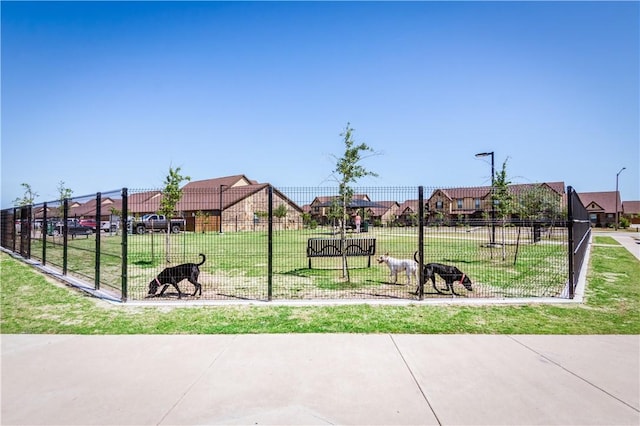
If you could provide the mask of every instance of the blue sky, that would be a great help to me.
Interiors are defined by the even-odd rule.
[[[350,121],[357,142],[365,142],[379,153],[361,163],[380,177],[360,180],[359,186],[407,186],[446,187],[490,184],[490,161],[474,157],[475,152],[495,151],[496,169],[508,158],[507,172],[514,183],[562,181],[582,192],[615,190],[616,172],[626,166],[618,181],[623,200],[640,200],[639,187],[639,54],[639,2],[91,2],[1,2],[2,91],[2,208],[24,193],[20,184],[26,181],[39,195],[37,202],[56,199],[58,182],[64,181],[76,196],[122,188],[160,188],[170,166],[179,167],[194,180],[240,174],[281,187],[315,187],[335,184],[329,177],[344,147],[340,134]]]

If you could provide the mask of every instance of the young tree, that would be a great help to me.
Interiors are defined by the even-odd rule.
[[[502,261],[506,260],[505,229],[506,221],[515,210],[514,198],[508,188],[511,183],[508,179],[506,168],[507,160],[505,160],[502,166],[502,170],[497,173],[494,182],[492,200],[495,204],[496,213],[502,224]]]
[[[284,227],[286,230],[286,224],[285,220],[288,213],[288,212],[287,208],[285,204],[280,204],[278,207],[273,210],[273,215],[277,218],[278,218],[282,226],[283,222],[284,223]]]
[[[180,175],[181,168],[177,167],[175,170],[170,166],[169,173],[165,179],[164,185],[165,185],[162,191],[162,197],[158,213],[164,215],[167,221],[166,238],[166,259],[167,263],[170,263],[170,244],[171,220],[174,216],[176,212],[176,206],[182,197],[182,191],[180,186],[183,181],[190,181],[191,177]]]
[[[22,198],[17,198],[13,200],[14,206],[19,207],[29,206],[34,204],[35,199],[40,195],[33,190],[30,184],[26,183],[22,183],[21,185],[24,189],[24,194]]]
[[[350,279],[347,263],[346,251],[344,250],[346,237],[346,227],[348,216],[348,207],[351,203],[354,192],[351,186],[359,179],[368,176],[378,176],[376,173],[369,171],[360,164],[362,160],[368,157],[362,155],[369,152],[375,154],[373,150],[365,143],[356,144],[353,135],[354,129],[350,127],[350,123],[347,123],[345,130],[341,135],[344,139],[345,150],[343,156],[339,158],[336,157],[336,167],[333,172],[333,175],[339,183],[339,202],[335,204],[335,208],[338,215],[341,219],[340,228],[340,232],[343,266],[343,276],[349,283]]]
[[[64,204],[64,199],[71,198],[73,191],[70,189],[65,187],[65,183],[64,181],[60,181],[57,188],[59,196],[60,205]]]

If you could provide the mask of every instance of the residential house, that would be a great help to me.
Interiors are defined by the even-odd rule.
[[[182,197],[176,208],[185,216],[187,230],[198,232],[211,231],[224,232],[233,231],[266,230],[268,223],[267,219],[268,209],[268,183],[258,183],[242,175],[231,176],[190,182],[182,188],[183,192]],[[302,209],[295,203],[277,189],[273,187],[273,195],[274,229],[302,229]]]
[[[393,225],[412,226],[417,226],[419,218],[419,200],[407,200],[399,205],[396,211],[395,220],[388,222]]]
[[[615,226],[616,214],[616,205],[618,210],[618,214],[622,216],[623,210],[623,203],[621,202],[619,192],[613,191],[607,191],[603,192],[588,192],[578,193],[579,198],[587,210],[589,215],[591,226],[596,227],[611,227]]]
[[[434,190],[426,203],[427,223],[448,224],[459,222],[466,222],[477,219],[488,218],[492,211],[492,186],[485,186],[481,187],[445,188]],[[534,207],[536,216],[542,214],[548,216],[557,215],[562,211],[566,201],[565,187],[563,182],[552,182],[548,183],[528,184],[516,184],[508,186],[508,191],[515,199],[519,208],[511,214],[510,219],[529,217],[534,213],[527,213],[525,209]]]
[[[640,224],[640,201],[623,201],[623,216],[628,219],[629,219],[632,224]]]
[[[88,201],[84,203],[75,202],[70,204],[69,207],[68,217],[83,219],[88,218],[95,219],[98,221],[109,220],[114,209],[119,211],[121,209],[122,203],[120,199],[115,199],[108,197],[104,198],[101,198],[100,209],[100,218],[96,218],[97,212],[97,198],[92,198]]]
[[[375,201],[381,207],[372,207],[367,209],[369,214],[367,217],[371,223],[385,225],[394,222],[398,216],[401,205],[396,201]]]
[[[321,225],[328,225],[331,221],[330,217],[331,203],[334,201],[338,202],[339,196],[316,196],[309,205],[309,211],[312,220],[314,220]],[[371,202],[369,196],[365,194],[354,194],[351,200],[363,200],[361,201]],[[370,211],[366,213],[371,213]],[[370,215],[366,217],[371,217]]]

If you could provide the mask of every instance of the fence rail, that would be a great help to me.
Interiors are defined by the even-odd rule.
[[[216,300],[329,299],[409,299],[452,297],[438,292],[445,287],[442,277],[418,286],[423,271],[418,266],[413,274],[394,270],[396,263],[380,260],[382,254],[421,265],[435,262],[455,266],[472,279],[472,292],[455,283],[456,292],[467,298],[545,297],[573,297],[588,240],[589,224],[583,222],[585,210],[572,188],[568,188],[568,204],[552,211],[547,207],[561,200],[543,200],[546,208],[492,219],[483,213],[484,202],[475,202],[477,209],[469,208],[468,200],[450,200],[450,205],[443,204],[437,188],[426,192],[424,187],[388,188],[357,188],[355,193],[364,195],[349,208],[345,227],[335,213],[336,188],[276,188],[267,185],[252,192],[243,187],[193,191],[183,194],[178,217],[182,227],[179,233],[166,232],[156,223],[147,223],[147,233],[137,233],[133,224],[143,220],[144,213],[157,213],[161,194],[156,190],[122,190],[4,210],[0,216],[1,242],[4,249],[52,266],[122,300],[148,300],[149,283],[166,267],[191,262],[199,263],[199,253],[205,254],[207,261],[200,267],[201,299]],[[370,256],[336,256],[316,257],[309,268],[308,242],[325,240],[347,240],[337,247],[349,247],[363,240],[376,241]],[[178,284],[182,293],[193,293],[193,286],[186,280]],[[176,289],[168,288],[162,297],[167,299],[177,298]],[[477,200],[486,195],[480,192],[470,198]],[[361,223],[355,227],[356,215]],[[526,195],[519,202],[525,205]]]

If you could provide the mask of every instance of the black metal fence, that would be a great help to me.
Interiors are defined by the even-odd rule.
[[[590,240],[591,232],[591,228],[589,214],[586,208],[582,203],[576,191],[570,186],[567,189],[568,206],[567,211],[569,225],[568,229],[569,257],[569,281],[568,286],[569,298],[573,298],[580,274],[583,266]]]
[[[183,299],[228,300],[361,299],[398,299],[447,298],[453,296],[442,277],[436,276],[436,284],[417,285],[421,274],[419,265],[435,262],[456,267],[472,280],[471,291],[455,281],[453,290],[463,298],[572,297],[588,238],[577,215],[579,200],[569,186],[569,197],[551,191],[514,193],[510,208],[506,213],[484,188],[461,190],[414,187],[382,188],[358,188],[343,217],[337,188],[274,188],[266,184],[247,187],[215,188],[185,191],[177,209],[180,213],[168,220],[158,215],[162,196],[159,190],[122,190],[1,211],[2,247],[40,261],[43,265],[52,266],[122,300],[148,300],[149,283],[165,268],[187,262],[200,263],[200,252],[206,256],[198,280],[202,285],[202,296],[192,297],[195,287],[186,280],[178,283]],[[174,287],[168,287],[160,298],[171,300],[179,296]],[[401,267],[409,264],[409,273]],[[385,261],[382,254],[393,258]]]

